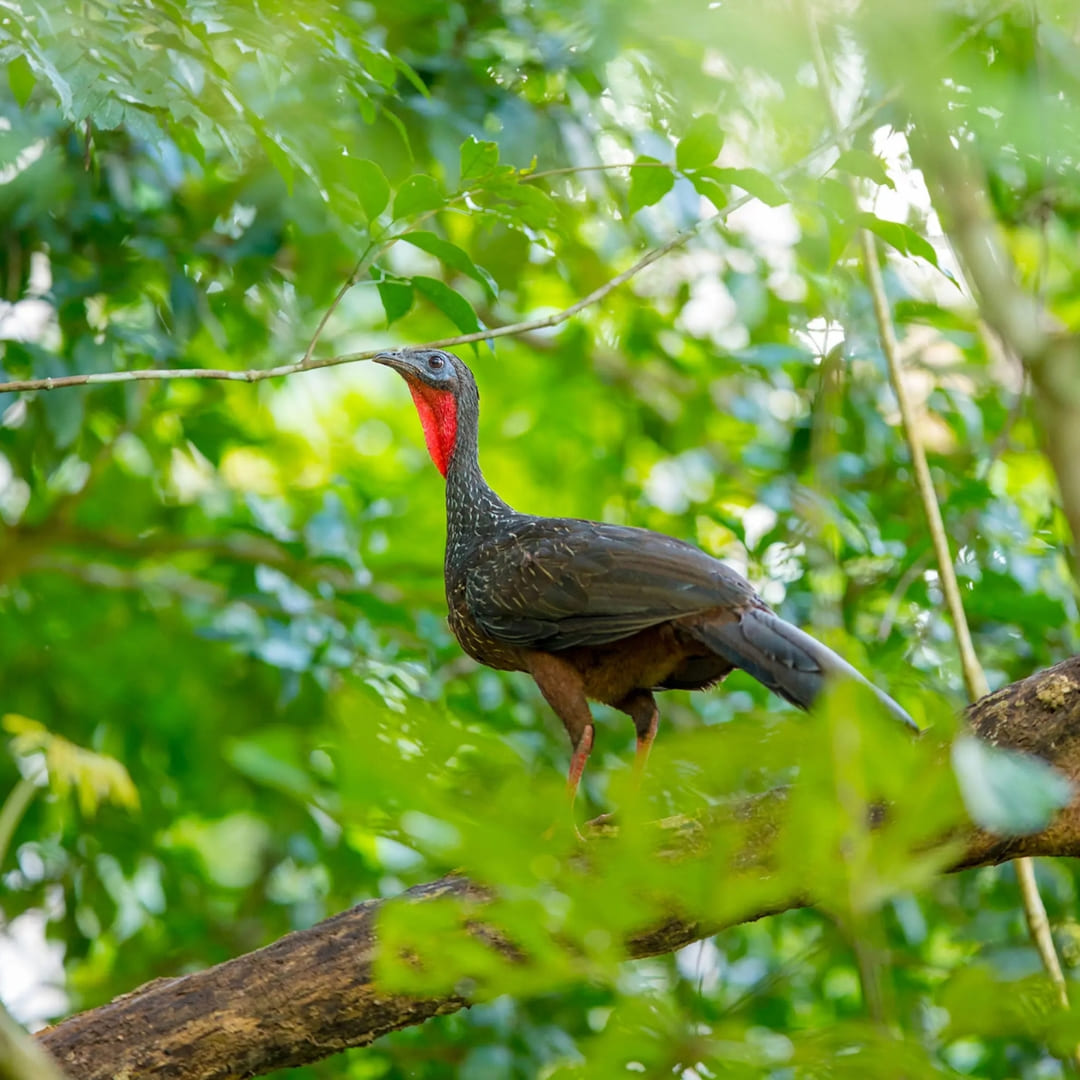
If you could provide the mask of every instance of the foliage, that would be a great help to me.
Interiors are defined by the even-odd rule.
[[[852,147],[836,148],[802,22],[785,3],[535,2],[76,4],[4,4],[0,20],[0,380],[148,369],[258,370],[556,315],[683,230],[687,242],[571,319],[469,350],[483,393],[481,442],[487,478],[516,507],[629,522],[687,538],[744,570],[782,614],[826,639],[935,728],[918,747],[873,715],[854,727],[843,705],[806,720],[738,673],[712,695],[666,694],[654,762],[639,798],[628,783],[633,731],[606,711],[582,794],[590,813],[618,806],[630,824],[677,812],[699,814],[739,793],[794,779],[801,804],[776,881],[812,877],[825,903],[730,930],[676,956],[622,963],[619,934],[676,901],[707,918],[752,911],[767,899],[724,874],[724,851],[689,866],[659,860],[653,831],[628,827],[604,854],[603,887],[581,887],[569,828],[541,839],[563,812],[564,736],[530,681],[466,663],[442,620],[442,493],[404,389],[390,372],[352,363],[262,382],[134,381],[0,397],[0,710],[59,747],[92,749],[118,799],[89,818],[56,787],[27,810],[2,871],[4,919],[40,918],[62,948],[70,1009],[98,1004],[148,979],[218,962],[349,905],[461,867],[506,891],[501,916],[531,962],[507,966],[454,932],[459,911],[398,909],[384,929],[395,944],[437,934],[446,944],[446,967],[419,974],[387,958],[390,985],[457,987],[466,971],[481,1004],[302,1071],[294,1077],[603,1076],[635,1071],[735,1076],[1054,1075],[1074,1028],[1048,995],[1007,868],[939,878],[919,846],[963,813],[945,751],[963,686],[856,246],[859,227],[873,231],[980,658],[997,686],[1076,651],[1080,624],[1065,557],[1066,528],[1020,370],[983,325],[909,153],[908,88],[922,92],[986,172],[995,214],[1024,283],[1066,327],[1077,325],[1078,31],[1071,3],[816,5]],[[1047,863],[1039,878],[1071,979],[1080,960],[1076,869]],[[881,795],[897,801],[896,827],[867,843],[859,810]],[[20,779],[16,746],[0,760],[0,793]],[[867,979],[880,984],[885,1026],[869,1015]],[[888,35],[922,35],[897,65]],[[1037,785],[1022,767],[998,786]]]

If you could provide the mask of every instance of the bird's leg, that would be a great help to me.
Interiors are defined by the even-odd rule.
[[[578,786],[593,745],[594,733],[594,726],[590,723],[583,731],[574,747],[567,779],[567,793],[572,807],[576,798]]]
[[[571,807],[574,803],[580,780],[593,745],[594,727],[584,690],[583,680],[577,669],[567,661],[550,653],[537,652],[530,657],[529,670],[545,699],[562,721],[570,737],[573,749],[567,784],[567,790]]]
[[[637,737],[637,743],[634,770],[635,784],[640,785],[653,741],[657,732],[659,720],[658,708],[651,692],[637,688],[617,703],[616,708],[628,714],[633,720]]]

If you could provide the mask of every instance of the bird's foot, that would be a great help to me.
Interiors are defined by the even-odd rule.
[[[619,826],[614,812],[606,812],[584,823],[588,837],[611,835],[617,832]]]

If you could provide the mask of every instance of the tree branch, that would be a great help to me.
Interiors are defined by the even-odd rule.
[[[316,360],[311,354],[326,323],[366,263],[366,252],[324,314],[302,359],[297,362],[264,369],[235,370],[194,368],[186,369],[141,369],[0,382],[0,394],[139,381],[163,381],[179,379],[206,379],[252,383],[372,358],[383,347]],[[426,343],[419,347],[442,348],[516,335],[557,326],[598,302],[668,253],[680,247],[705,227],[719,223],[752,200],[753,196],[746,194],[680,232],[572,305],[547,316]],[[845,129],[825,138],[811,151],[776,177],[779,182],[788,181],[810,166],[824,152],[849,139],[869,123],[880,111],[900,97],[905,84],[900,82],[879,99],[860,112]],[[958,49],[985,24],[998,16],[1012,1],[1007,1],[975,21],[944,50],[943,58]],[[619,164],[583,166],[521,174],[520,181],[524,183],[571,173],[629,167]],[[437,211],[428,211],[410,227],[432,216]],[[389,238],[389,244],[401,238],[399,234]]]
[[[370,900],[308,929],[290,934],[264,948],[195,974],[158,980],[98,1008],[73,1017],[40,1034],[41,1042],[76,1080],[111,1080],[116,1076],[153,1077],[159,1080],[224,1080],[312,1062],[350,1047],[365,1046],[386,1033],[468,1006],[460,995],[422,999],[388,992],[374,981],[374,966],[378,952],[377,922],[386,905],[404,900],[421,904],[443,896],[469,901],[476,909],[469,926],[488,943],[504,951],[513,947],[477,923],[490,892],[458,875],[412,888],[395,901]],[[959,845],[951,870],[997,863],[1027,855],[1080,856],[1080,660],[1080,655],[983,698],[967,714],[974,732],[996,745],[1033,753],[1056,766],[1077,785],[1078,795],[1042,832],[1026,837],[1001,837],[975,828],[949,842]],[[748,858],[739,857],[746,874],[765,876],[786,793],[778,791],[750,799],[730,821],[712,830],[722,844],[725,833],[736,849],[745,838]],[[690,920],[673,915],[634,935],[626,943],[626,956],[639,957],[666,953],[720,930],[733,919]],[[733,921],[748,921],[811,902],[812,896],[792,894],[772,897]]]
[[[989,694],[989,685],[975,649],[963,602],[943,516],[930,471],[925,449],[914,409],[904,378],[895,328],[879,261],[876,240],[868,229],[859,229],[860,248],[879,334],[912,463],[916,488],[922,502],[938,567],[939,577],[952,622],[969,700],[974,701]],[[1045,906],[1038,888],[1034,866],[1029,858],[1016,859],[1015,871],[1028,928],[1044,966],[1055,986],[1061,1006],[1068,1009],[1069,1001],[1066,979],[1054,943]],[[834,131],[840,128],[839,114],[834,103],[831,76],[814,15],[806,0],[802,0],[803,14],[807,24],[814,64]],[[849,186],[855,205],[859,200],[858,184],[854,176],[848,176]],[[839,145],[845,151],[849,148],[846,139],[840,138]]]
[[[251,383],[371,359],[382,347],[320,359],[309,359],[265,369],[230,370],[201,368],[179,369],[140,369],[125,371],[83,374],[12,381],[0,383],[0,393],[43,390],[48,391],[76,386],[97,385],[138,381],[163,381],[179,379],[219,380]],[[710,216],[702,219],[676,234],[662,245],[652,249],[624,271],[605,282],[581,299],[563,310],[538,318],[436,340],[420,346],[427,348],[446,348],[549,328],[562,324],[585,309],[594,305],[649,266],[685,243],[706,226],[718,223],[751,201],[753,197],[745,194]],[[804,162],[800,162],[780,175],[781,180],[794,175]]]
[[[1080,552],[1080,403],[1080,335],[1072,333],[1047,311],[1035,294],[1024,289],[969,156],[956,148],[930,108],[918,112],[919,123],[911,142],[913,157],[923,173],[948,229],[948,234],[978,297],[980,313],[1011,353],[1019,358],[1031,377],[1046,452],[1057,477],[1064,512],[1073,536],[1074,550]]]

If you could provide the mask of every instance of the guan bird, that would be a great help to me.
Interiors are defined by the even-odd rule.
[[[737,572],[687,542],[645,529],[577,519],[534,516],[515,511],[486,484],[478,460],[479,395],[473,374],[457,356],[432,347],[378,353],[373,359],[399,372],[411,391],[431,457],[446,480],[447,534],[444,571],[450,626],[461,647],[474,659],[494,669],[527,671],[566,728],[573,748],[567,786],[572,801],[593,745],[594,729],[588,699],[604,703],[631,716],[637,734],[637,767],[642,769],[658,727],[657,689],[707,689],[738,667],[799,708],[808,709],[830,679],[847,678],[870,687],[888,711],[915,729],[911,716],[833,651],[775,614]]]

